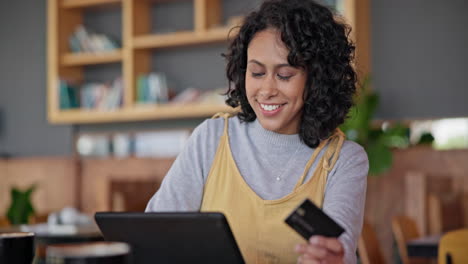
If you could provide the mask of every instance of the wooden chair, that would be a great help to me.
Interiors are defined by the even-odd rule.
[[[358,242],[358,251],[360,259],[362,264],[386,264],[381,251],[380,245],[375,232],[371,224],[364,220],[364,222],[362,230],[361,235]]]
[[[444,232],[460,229],[468,223],[468,201],[464,192],[463,186],[467,186],[465,177],[439,174],[430,174],[414,171],[410,171],[405,176],[405,215],[413,219],[418,227],[420,236],[433,235],[438,235]]]
[[[464,212],[462,196],[460,193],[455,193],[430,193],[428,196],[428,222],[429,234],[441,234],[445,232],[456,230],[462,228],[464,225]]]
[[[461,264],[468,263],[468,229],[461,229],[447,233],[441,238],[438,251],[438,264]]]
[[[399,253],[403,264],[419,264],[428,263],[428,260],[419,258],[409,258],[407,248],[407,241],[415,239],[420,237],[420,233],[416,224],[414,220],[406,216],[398,216],[393,218],[392,223],[392,229],[398,248]]]
[[[155,191],[159,189],[161,182],[153,177],[150,179],[140,179],[136,180],[118,179],[112,179],[109,184],[110,185],[109,200],[109,208],[113,211],[125,211],[142,212],[144,211],[149,200],[154,195]]]
[[[7,227],[9,226],[9,222],[7,218],[1,217],[0,218],[0,228],[3,227]]]

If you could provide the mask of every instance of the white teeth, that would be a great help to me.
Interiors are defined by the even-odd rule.
[[[260,104],[260,105],[262,108],[263,109],[267,111],[273,111],[279,108],[282,105],[270,105]]]

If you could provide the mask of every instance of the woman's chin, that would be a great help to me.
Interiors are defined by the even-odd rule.
[[[280,132],[277,132],[281,130],[279,125],[278,125],[276,121],[269,120],[265,120],[261,118],[259,118],[259,122],[264,129],[273,132],[278,133]]]

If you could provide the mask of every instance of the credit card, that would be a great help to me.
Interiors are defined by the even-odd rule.
[[[319,235],[327,237],[338,237],[346,230],[342,227],[326,214],[312,202],[308,199],[307,199],[298,206],[285,220],[288,225],[303,237],[307,240],[314,235]]]

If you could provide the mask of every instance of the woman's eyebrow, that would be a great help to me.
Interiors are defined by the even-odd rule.
[[[249,63],[253,63],[263,67],[266,66],[264,64],[254,59],[252,59],[247,62]]]
[[[289,67],[293,67],[289,64],[287,63],[281,63],[283,64],[278,64],[274,65],[274,68]],[[263,67],[264,67],[266,66],[262,63],[254,59],[252,59],[247,62],[249,63],[253,63]]]

